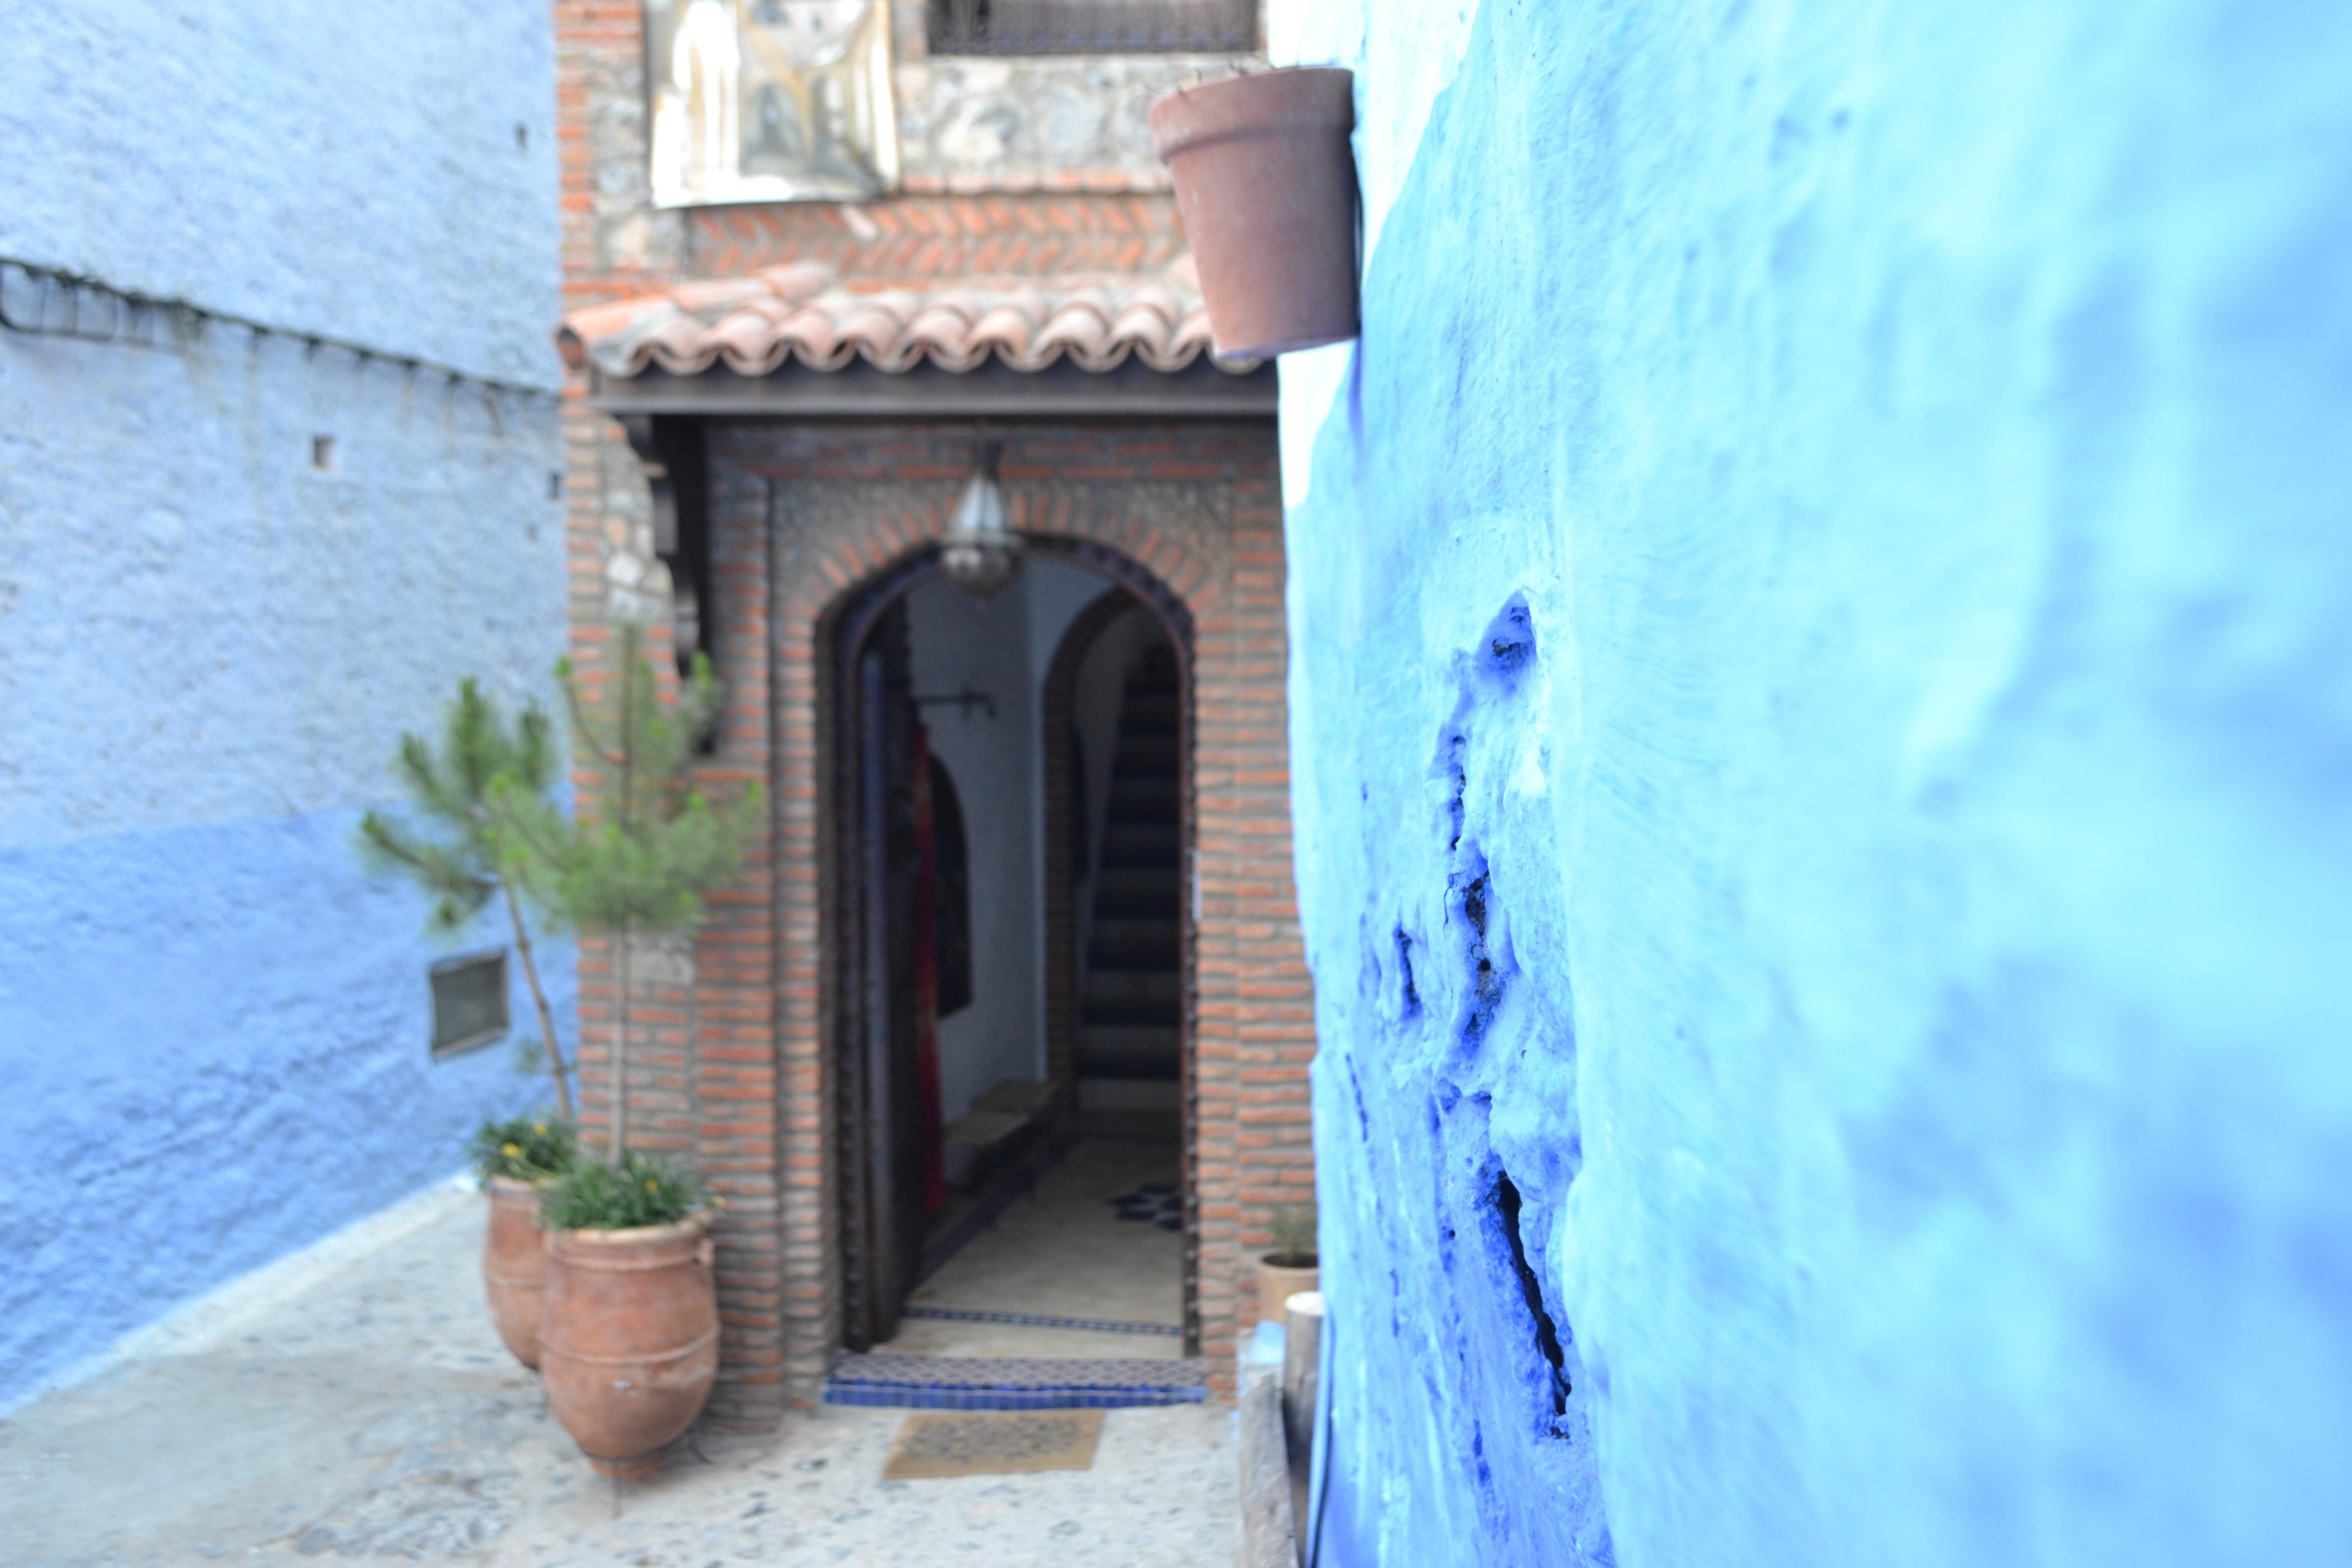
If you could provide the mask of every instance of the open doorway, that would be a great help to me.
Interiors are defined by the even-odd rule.
[[[1195,1349],[1194,1226],[1188,1170],[1188,623],[1137,568],[1096,548],[1060,560],[1040,541],[1014,584],[984,601],[963,593],[920,558],[866,588],[835,624],[834,948],[840,966],[833,1046],[841,1100],[845,1337],[851,1350],[933,1355],[1164,1359]]]

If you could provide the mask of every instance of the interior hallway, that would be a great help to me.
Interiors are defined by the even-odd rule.
[[[1164,1136],[1086,1136],[911,1293],[898,1335],[878,1349],[895,1354],[1112,1359],[1178,1357],[1181,1352],[1181,1235],[1176,1226],[1179,1148],[1171,1130]],[[1004,1321],[1007,1318],[1072,1320],[1102,1327]]]

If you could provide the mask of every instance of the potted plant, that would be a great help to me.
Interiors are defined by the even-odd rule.
[[[363,861],[377,873],[406,877],[428,897],[427,931],[446,941],[466,931],[494,899],[509,916],[516,954],[539,1016],[541,1040],[526,1043],[520,1058],[529,1071],[543,1065],[552,1079],[554,1114],[486,1124],[477,1137],[473,1160],[491,1205],[481,1268],[493,1319],[507,1347],[527,1366],[537,1365],[537,1319],[543,1260],[536,1226],[537,1184],[570,1163],[573,1144],[570,1075],[538,970],[523,905],[527,897],[500,837],[492,799],[545,798],[559,765],[548,715],[534,704],[527,706],[511,727],[474,679],[467,679],[445,714],[440,746],[415,733],[403,734],[394,766],[412,811],[398,818],[371,809],[360,820],[357,846]]]
[[[1268,1221],[1273,1249],[1260,1256],[1257,1267],[1258,1314],[1261,1320],[1283,1322],[1284,1302],[1294,1294],[1319,1289],[1319,1264],[1317,1247],[1318,1218],[1314,1205],[1276,1209]]]
[[[510,802],[524,795],[544,801],[559,765],[547,714],[535,704],[528,705],[510,730],[492,700],[468,677],[445,715],[442,748],[414,733],[403,734],[394,768],[422,825],[369,810],[360,820],[358,847],[363,861],[379,873],[406,876],[431,900],[427,931],[447,940],[464,932],[493,898],[501,901],[509,916],[516,951],[540,1023],[545,1065],[551,1075],[557,1117],[571,1121],[572,1104],[565,1064],[538,970],[511,857],[504,852],[492,797]]]
[[[554,1116],[536,1115],[485,1122],[473,1140],[473,1166],[489,1199],[490,1210],[483,1262],[486,1290],[499,1335],[510,1352],[526,1366],[536,1368],[540,1361],[539,1335],[545,1277],[545,1246],[540,1225],[542,1186],[570,1170],[577,1153],[572,1125]]]
[[[689,1429],[708,1398],[717,1373],[719,1333],[708,1225],[716,1200],[697,1182],[659,1158],[626,1151],[616,1163],[581,1160],[547,1188],[541,1204],[548,1279],[540,1332],[541,1368],[550,1407],[597,1471],[618,1479],[647,1474],[661,1465],[664,1450]]]
[[[1185,234],[1192,248],[1217,353],[1224,357],[1261,357],[1351,338],[1357,334],[1357,184],[1349,137],[1354,123],[1351,72],[1341,68],[1310,68],[1255,72],[1189,87],[1155,100],[1149,112],[1158,151],[1170,168]]]
[[[628,1148],[629,959],[638,935],[690,931],[701,922],[704,893],[731,878],[740,861],[744,821],[761,797],[753,784],[728,808],[714,807],[688,778],[693,757],[719,714],[719,692],[707,659],[698,657],[673,701],[665,701],[637,626],[619,626],[614,671],[589,695],[567,660],[557,667],[572,722],[572,745],[593,776],[579,817],[566,818],[540,794],[517,786],[493,787],[499,841],[519,878],[563,925],[610,940],[618,985],[617,1026],[610,1054],[611,1116],[604,1162],[582,1159],[549,1188],[541,1207],[548,1269],[540,1335],[540,1364],[551,1409],[599,1471],[617,1477],[646,1473],[659,1465],[663,1449],[691,1426],[716,1376],[719,1331],[708,1226],[712,1200],[691,1176]]]

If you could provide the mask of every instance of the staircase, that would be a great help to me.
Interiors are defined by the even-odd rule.
[[[1173,656],[1163,647],[1150,653],[1125,686],[1093,890],[1093,915],[1082,990],[1078,1054],[1081,1104],[1106,1110],[1174,1110],[1181,1061],[1181,976],[1179,966],[1179,923],[1182,911],[1179,732],[1181,694]]]

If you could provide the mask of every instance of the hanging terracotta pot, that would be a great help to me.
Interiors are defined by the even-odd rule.
[[[498,1331],[506,1347],[527,1367],[537,1367],[545,1273],[545,1238],[539,1227],[540,1191],[534,1184],[495,1175],[486,1182],[490,1208],[482,1267],[488,1299]]]
[[[1230,78],[1180,90],[1154,102],[1149,113],[1160,154],[1171,170],[1184,229],[1192,248],[1218,353],[1229,357],[1260,357],[1351,338],[1357,334],[1357,186],[1349,137],[1353,123],[1352,77],[1345,68],[1285,68]]]
[[[703,1408],[716,1377],[719,1330],[711,1269],[712,1246],[699,1219],[678,1224],[608,1231],[557,1231],[547,1234],[547,1280],[540,1337],[541,1371],[551,1409],[598,1471],[632,1478],[658,1469],[665,1447],[685,1434]]]

